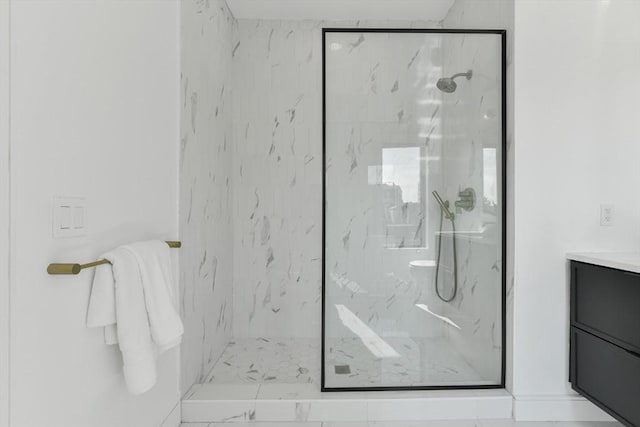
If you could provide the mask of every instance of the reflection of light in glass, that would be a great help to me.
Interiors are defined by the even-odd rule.
[[[440,105],[442,104],[442,100],[429,98],[430,99],[426,99],[418,100],[417,103],[419,105]]]
[[[485,200],[494,205],[497,205],[498,201],[497,186],[497,152],[496,148],[483,148],[483,195]]]
[[[398,148],[383,148],[382,153],[382,182],[392,184],[399,186],[402,191],[402,203],[413,202],[415,203],[420,202],[420,190],[421,168],[419,158],[421,154],[420,147],[402,147]]]
[[[496,113],[493,109],[489,109],[483,114],[483,118],[486,120],[492,120],[496,118]]]
[[[343,48],[341,43],[334,42],[330,44],[330,49],[333,51],[337,51]]]
[[[439,315],[430,310],[427,305],[423,304],[416,304],[416,308],[417,307],[423,310],[433,316],[454,327],[460,330],[462,329],[455,323],[447,317]]]
[[[368,166],[368,185],[378,185],[382,184],[382,166],[380,165],[375,165],[373,166]]]
[[[424,132],[420,132],[417,136],[421,139],[429,138],[429,140],[440,140],[442,139],[442,135],[438,134],[432,134]]]
[[[339,317],[343,324],[361,339],[362,342],[373,355],[378,358],[396,358],[401,356],[393,348],[370,328],[350,310],[345,306],[337,303],[335,306],[338,312]]]
[[[358,283],[345,277],[341,277],[337,274],[335,272],[331,272],[331,277],[334,282],[342,289],[346,288],[350,291],[355,294],[365,294],[368,292],[361,287],[360,287]]]

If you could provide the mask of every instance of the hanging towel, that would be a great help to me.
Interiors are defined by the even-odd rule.
[[[145,304],[148,317],[152,340],[157,346],[159,354],[179,344],[184,331],[182,323],[173,303],[174,298],[170,251],[166,243],[161,241],[148,241],[135,243],[123,247],[128,249],[136,256],[140,270],[140,274],[145,297]]]
[[[99,266],[95,271],[91,292],[87,317],[87,327],[103,327],[105,344],[110,345],[118,344],[117,336],[116,319],[115,287],[113,271],[109,266]],[[100,256],[100,259],[110,259],[114,256],[108,253]]]
[[[183,330],[182,324],[172,302],[173,294],[170,253],[167,245],[160,241],[149,241],[123,246],[103,255],[112,264],[111,269],[107,266],[98,268],[94,277],[87,318],[87,327],[104,327],[105,340],[107,344],[119,343],[123,358],[123,370],[128,389],[133,394],[141,394],[152,388],[156,381],[155,359],[158,354],[180,343]]]

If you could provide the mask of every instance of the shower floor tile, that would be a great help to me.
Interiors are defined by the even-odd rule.
[[[318,383],[320,378],[320,345],[317,340],[305,339],[275,339],[259,338],[257,339],[243,339],[230,342],[213,368],[207,376],[204,382],[227,383]]]
[[[412,339],[408,338],[384,338],[396,354],[386,356],[372,353],[359,338],[341,338],[327,345],[326,386],[338,388],[382,386],[455,385],[470,384],[487,384],[466,361],[461,358],[445,339],[439,338]],[[205,379],[205,383],[286,383],[320,383],[320,344],[314,339],[275,339],[259,338],[237,340],[229,343],[216,363]]]
[[[478,384],[486,383],[470,365],[449,345],[448,341],[442,338],[432,338],[416,339],[399,337],[383,339],[390,347],[388,354],[375,356],[360,339],[342,339],[327,348],[326,386],[338,388],[353,387],[391,386],[397,387]],[[342,373],[346,365],[349,373]]]

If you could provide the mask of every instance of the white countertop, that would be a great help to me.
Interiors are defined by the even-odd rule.
[[[640,252],[626,252],[622,253],[609,252],[605,253],[567,253],[567,259],[597,265],[631,272],[640,273]]]

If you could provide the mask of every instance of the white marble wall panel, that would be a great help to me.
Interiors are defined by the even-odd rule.
[[[484,174],[483,149],[496,148],[498,162],[502,162],[501,141],[501,90],[502,80],[500,74],[501,47],[497,36],[466,35],[449,40],[446,45],[447,56],[444,65],[444,74],[448,75],[473,69],[472,80],[458,79],[458,91],[444,98],[443,111],[446,118],[443,125],[448,139],[444,156],[444,193],[449,200],[455,200],[458,190],[470,187],[476,191],[478,206],[471,212],[460,212],[456,218],[456,226],[460,234],[457,240],[459,295],[453,303],[445,306],[447,315],[456,321],[462,329],[450,329],[449,337],[453,345],[486,380],[500,380],[502,344],[501,291],[501,274],[505,267],[501,252],[502,192],[497,192],[498,205],[493,209],[486,201],[492,197],[484,191]],[[493,0],[481,3],[464,0],[457,0],[442,24],[448,28],[507,29],[510,37],[513,26],[513,1]],[[498,166],[497,174],[498,191],[502,187],[501,170]],[[507,52],[507,64],[510,60],[510,48]],[[450,251],[445,262],[451,263]],[[510,138],[508,133],[507,142],[509,151]]]
[[[464,27],[474,16],[465,16],[454,6],[444,23],[343,22],[339,23],[240,20],[231,47],[233,62],[233,147],[232,166],[233,198],[233,334],[235,338],[253,337],[320,338],[322,216],[321,183],[322,138],[321,31],[322,26],[415,27]],[[441,97],[433,87],[438,77],[457,67],[464,46],[458,46],[460,51],[441,64],[432,64],[424,82],[406,80],[386,72],[373,72],[357,88],[363,93],[375,93],[384,99],[383,106],[373,111],[366,96],[348,98],[349,103],[360,103],[358,120],[368,119],[372,123],[354,130],[344,123],[332,131],[345,140],[343,160],[350,176],[363,178],[368,166],[380,159],[366,158],[365,145],[407,140],[409,134],[417,134],[429,141],[427,155],[433,159],[444,158],[442,136],[445,132],[445,120],[434,126],[444,114]],[[341,298],[360,299],[354,310],[360,318],[383,334],[393,334],[400,330],[425,336],[442,335],[442,325],[429,327],[424,314],[406,308],[433,296],[431,279],[424,290],[417,286],[408,269],[409,260],[432,259],[439,211],[434,204],[429,204],[426,224],[429,250],[405,249],[389,256],[389,251],[372,251],[368,257],[359,256],[346,263],[351,271],[360,270],[363,278],[356,282],[338,269],[328,281],[343,289]],[[473,185],[483,169],[477,151],[449,152],[450,163],[433,161],[429,168],[429,189],[440,189],[452,203],[460,182],[459,173],[466,169],[465,179]],[[340,229],[339,244],[346,235],[350,245],[367,243],[372,247],[382,247],[366,229],[366,221],[353,222],[353,230]],[[485,269],[487,280],[494,280],[496,258],[486,270],[484,258],[468,259],[472,244],[463,239],[459,249],[465,256],[465,270]],[[420,84],[431,82],[431,94],[425,94],[421,110],[405,106],[400,99]],[[394,53],[400,68],[408,66],[416,52],[407,46]],[[482,215],[461,217],[462,228],[481,227]],[[393,286],[383,286],[378,268],[396,272]],[[357,38],[344,45],[344,51],[362,51],[367,45]],[[336,75],[342,85],[354,85],[354,74],[346,71]],[[500,336],[493,322],[487,321],[483,338]],[[413,60],[430,61],[439,53],[422,53]],[[380,298],[367,298],[355,293],[365,288],[360,282],[366,282],[367,292]],[[337,102],[332,111],[338,118],[347,102]],[[373,301],[391,297],[391,313],[386,303],[376,307]],[[475,127],[469,130],[491,140],[490,133]],[[483,85],[487,105],[497,101],[488,94],[489,86]],[[463,272],[461,282],[479,279]],[[490,9],[500,8],[508,2],[492,2]],[[472,322],[479,316],[495,316],[475,311]],[[500,301],[482,300],[494,308]],[[474,300],[462,290],[467,303]],[[451,167],[450,173],[444,173],[444,167]],[[496,58],[482,57],[491,63]],[[464,107],[464,115],[472,107]],[[500,10],[500,16],[509,16]]]
[[[431,160],[439,158],[441,131],[441,95],[434,86],[441,73],[441,36],[427,34],[350,33],[328,33],[327,38],[327,187],[327,332],[330,337],[351,334],[338,317],[334,305],[344,305],[378,335],[384,337],[405,336],[422,337],[442,333],[440,320],[434,322],[414,304],[422,302],[431,282],[427,274],[421,282],[410,274],[410,262],[416,260],[434,260],[433,235],[439,218],[437,209],[432,209],[428,187],[437,188],[440,174],[439,163]],[[395,194],[406,189],[380,175],[381,169],[390,167],[405,168],[405,165],[390,164],[383,157],[386,150],[402,150],[415,149],[408,160],[422,163],[424,177],[409,183],[418,187],[423,206],[413,203],[413,218],[395,221],[394,216],[403,216],[400,200],[408,202],[407,194]],[[407,230],[396,236],[393,231]]]
[[[182,348],[182,390],[187,390],[192,383],[202,381],[222,352],[232,333],[233,217],[231,208],[232,192],[232,77],[233,35],[236,24],[224,0],[187,0],[181,2],[182,51],[180,175],[180,225],[183,244],[181,251],[181,312],[185,326]]]
[[[385,27],[435,27],[438,23],[428,22],[399,23],[381,22],[358,22],[268,21],[240,20],[234,47],[234,154],[233,158],[234,204],[234,336],[239,337],[320,337],[322,218],[322,68],[321,27]],[[397,121],[401,108],[389,104],[387,111]],[[393,80],[379,90],[391,93],[394,84]],[[373,135],[380,129],[366,130]]]
[[[234,275],[234,333],[236,337],[320,337],[321,224],[322,210],[321,173],[322,150],[321,93],[321,58],[320,25],[316,22],[239,21],[239,30],[234,45],[234,81],[236,89],[234,100],[234,148],[233,177],[236,197],[234,201],[235,260]]]

